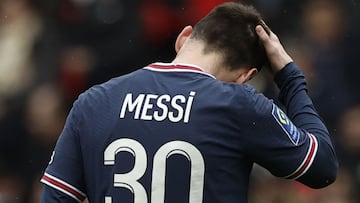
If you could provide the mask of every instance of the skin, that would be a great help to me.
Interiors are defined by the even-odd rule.
[[[201,67],[203,71],[214,76],[219,80],[226,82],[234,82],[240,84],[242,84],[248,81],[257,74],[257,69],[253,67],[239,67],[239,69],[233,70],[224,67],[222,53],[215,52],[204,54],[203,50],[205,43],[202,41],[191,38],[192,30],[192,26],[186,26],[178,36],[175,45],[175,50],[178,54],[172,63],[179,63],[192,64]],[[289,63],[293,61],[291,57],[287,53],[276,35],[271,31],[269,36],[261,25],[256,26],[256,32],[264,45],[270,63],[272,68],[272,72],[274,75],[282,69]]]
[[[267,56],[271,65],[273,74],[277,73],[287,65],[288,63],[293,62],[293,60],[288,54],[280,42],[279,39],[276,34],[274,34],[270,29],[270,35],[267,34],[262,26],[258,25],[255,29],[266,50]]]

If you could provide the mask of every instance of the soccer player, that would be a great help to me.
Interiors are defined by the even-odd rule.
[[[79,96],[72,109],[41,181],[45,184],[41,199],[42,203],[61,202],[81,202],[86,198],[91,202],[179,203],[177,202],[206,203],[246,203],[247,199],[249,176],[253,163],[257,163],[267,169],[275,176],[296,180],[313,188],[320,188],[331,184],[336,178],[338,163],[327,129],[315,109],[307,93],[304,76],[284,49],[276,35],[267,28],[259,14],[253,7],[231,2],[219,5],[193,27],[186,26],[177,38],[175,45],[177,56],[171,63],[154,63],[127,75],[115,78],[103,84],[95,86]],[[265,52],[274,75],[274,79],[280,90],[279,96],[284,110],[263,95],[256,92],[251,86],[244,84],[258,72],[265,60]]]

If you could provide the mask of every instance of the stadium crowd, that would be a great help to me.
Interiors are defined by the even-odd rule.
[[[0,0],[0,203],[25,202],[38,202],[41,185],[39,181],[73,102],[79,94],[91,86],[142,67],[155,61],[168,62],[175,56],[173,45],[176,36],[183,26],[194,23],[223,0],[54,0],[50,1],[34,0]],[[254,167],[250,191],[250,203],[360,203],[359,191],[360,185],[360,93],[359,67],[357,61],[357,47],[360,43],[360,0],[313,0],[301,1],[271,0],[247,0],[262,12],[267,23],[279,35],[288,51],[305,73],[310,94],[318,111],[324,118],[336,146],[336,150],[340,163],[340,171],[337,181],[332,185],[324,189],[316,190],[309,189],[296,182],[275,178],[258,166]],[[259,91],[270,97],[276,93],[276,88],[265,70],[251,82]]]

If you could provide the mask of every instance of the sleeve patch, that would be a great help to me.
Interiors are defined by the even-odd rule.
[[[273,104],[272,113],[272,115],[277,122],[281,127],[287,135],[293,144],[297,145],[299,141],[300,137],[300,133],[298,129],[297,128],[286,115],[277,105]]]

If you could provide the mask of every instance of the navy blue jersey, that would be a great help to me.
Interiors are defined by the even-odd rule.
[[[251,86],[222,82],[193,65],[156,63],[144,68],[93,87],[81,95],[74,104],[42,180],[45,185],[41,202],[80,202],[87,198],[89,202],[156,203],[166,202],[217,203],[247,203],[249,175],[254,162],[264,167],[276,176],[296,180],[315,188],[327,185],[334,180],[337,169],[337,162],[327,130],[314,108],[307,94],[303,75],[293,62],[276,75],[275,81],[280,89],[280,98],[285,108],[284,111],[263,95],[256,92]]]

